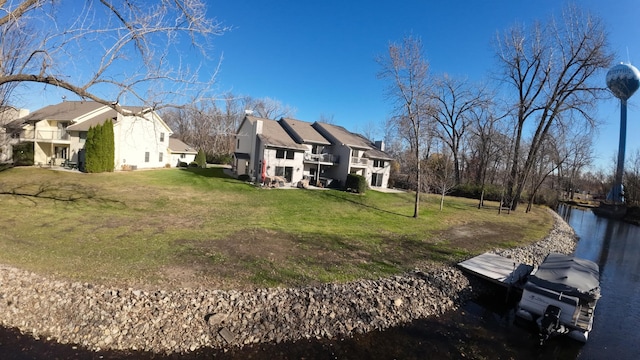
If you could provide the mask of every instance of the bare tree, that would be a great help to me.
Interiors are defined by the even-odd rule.
[[[218,66],[207,73],[197,63],[193,69],[186,65],[186,59],[198,58],[187,49],[196,50],[205,61],[213,37],[223,34],[228,29],[215,20],[207,18],[205,2],[200,0],[156,0],[152,1],[132,0],[125,1],[95,0],[83,1],[70,6],[68,2],[45,0],[24,0],[20,1],[0,1],[0,37],[2,41],[0,56],[0,88],[13,84],[38,83],[67,90],[84,99],[89,99],[119,109],[117,102],[140,103],[155,109],[208,97]],[[191,48],[177,45],[191,44]]]
[[[636,148],[636,150],[632,155],[627,162],[625,174],[625,185],[624,192],[625,202],[630,205],[634,206],[638,206],[640,203],[640,150]]]
[[[258,99],[250,97],[244,97],[245,110],[252,110],[255,115],[263,118],[276,120],[282,118],[295,117],[296,109],[288,105],[284,105],[281,101],[267,97]]]
[[[433,154],[426,160],[426,166],[428,169],[428,176],[431,186],[440,196],[440,203],[439,208],[441,212],[443,209],[445,196],[454,188],[456,184],[454,167],[454,163],[451,155],[447,151]]]
[[[434,91],[432,97],[434,102],[435,112],[432,113],[433,119],[439,126],[436,132],[437,136],[448,146],[451,152],[453,160],[453,167],[456,185],[461,184],[461,149],[465,140],[466,132],[472,120],[472,112],[479,108],[483,108],[489,100],[488,94],[483,87],[476,87],[472,86],[465,80],[456,79],[446,74],[435,82]]]
[[[415,176],[416,188],[413,217],[417,218],[419,214],[420,191],[422,186],[421,181],[421,162],[431,137],[429,111],[432,111],[429,102],[430,82],[428,70],[429,66],[422,53],[422,44],[420,39],[408,36],[400,44],[394,43],[390,44],[388,50],[388,56],[378,59],[381,69],[378,75],[381,79],[388,81],[387,96],[395,105],[395,114],[388,120],[388,126],[396,130],[407,144],[412,154],[411,158],[414,165],[413,172]]]
[[[186,143],[198,149],[202,149],[210,158],[227,156],[233,153],[235,132],[244,114],[242,107],[241,100],[228,93],[220,106],[217,101],[204,101],[177,109],[171,109],[163,112],[163,117],[166,123],[174,129],[174,135]]]
[[[558,164],[558,177],[563,183],[561,187],[565,191],[571,194],[577,188],[583,170],[592,163],[593,157],[593,136],[591,132],[583,133],[576,133],[571,131],[569,136],[562,137],[563,141],[558,145],[561,146],[560,152],[566,153],[566,160]]]
[[[562,21],[558,22],[553,19],[546,23],[537,23],[527,31],[522,27],[514,27],[498,40],[497,55],[507,83],[512,86],[517,97],[514,101],[514,112],[516,120],[513,153],[507,195],[507,200],[512,209],[516,208],[538,153],[553,124],[573,116],[580,118],[590,126],[595,126],[595,120],[590,116],[590,111],[599,98],[606,95],[605,89],[598,84],[594,85],[590,81],[598,72],[607,68],[612,61],[612,54],[608,48],[606,32],[599,19],[584,13],[575,7],[569,7],[563,14]],[[528,150],[522,146],[526,127],[533,130]],[[519,163],[522,155],[523,164]]]
[[[380,125],[371,120],[368,120],[361,129],[356,129],[356,131],[362,133],[363,136],[372,142],[376,142],[374,141],[381,139],[378,137]]]
[[[471,121],[470,128],[470,140],[472,152],[473,174],[475,184],[480,186],[480,197],[478,208],[483,207],[485,189],[487,182],[492,183],[491,179],[496,179],[499,167],[505,162],[508,151],[508,136],[505,134],[503,121],[507,115],[502,115],[498,114],[493,102],[488,101],[481,106],[475,108],[471,111],[470,116]]]
[[[335,124],[334,114],[329,114],[321,113],[317,121],[322,123],[331,124]]]

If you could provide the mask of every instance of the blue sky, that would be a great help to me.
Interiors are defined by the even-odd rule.
[[[406,34],[422,38],[426,58],[434,75],[445,73],[479,82],[495,79],[497,68],[493,48],[495,35],[518,23],[529,24],[536,20],[545,20],[565,8],[566,2],[557,0],[423,1],[416,0],[378,1],[276,1],[236,0],[213,2],[210,12],[226,24],[236,27],[215,42],[216,49],[224,55],[219,81],[221,89],[255,97],[270,97],[297,108],[296,117],[306,121],[315,121],[323,114],[333,116],[334,122],[353,131],[363,132],[371,124],[376,125],[382,137],[382,125],[393,109],[384,96],[385,83],[376,76],[380,68],[374,58],[385,55],[388,43],[400,41]],[[578,3],[583,8],[602,18],[606,25],[617,62],[630,60],[633,64],[640,65],[640,4],[635,0],[616,1],[584,0]],[[606,168],[617,152],[619,124],[619,107],[617,101],[612,100],[599,105],[598,117],[603,123],[596,141],[596,166]],[[640,115],[640,94],[629,100],[627,158],[636,149]]]
[[[314,122],[322,115],[333,116],[334,122],[352,131],[363,132],[372,124],[379,128],[378,135],[382,137],[382,125],[392,112],[391,104],[383,97],[386,83],[376,77],[380,69],[375,60],[377,56],[385,56],[389,42],[397,42],[407,35],[420,36],[433,76],[445,73],[479,82],[495,77],[497,68],[492,45],[497,34],[517,23],[529,24],[536,20],[544,20],[562,10],[567,2],[558,0],[499,0],[431,1],[425,0],[365,1],[334,0],[314,1],[292,0],[273,1],[255,0],[208,1],[209,14],[233,29],[214,41],[214,59],[222,55],[223,59],[217,81],[220,94],[227,91],[256,98],[270,97],[297,109],[295,117],[301,120]],[[633,64],[640,65],[640,4],[635,0],[581,0],[578,5],[603,19],[609,33],[612,48],[617,55],[616,62],[630,60]],[[615,100],[600,104],[598,116],[603,123],[596,145],[597,166],[606,167],[617,151],[619,119],[619,108]],[[635,140],[640,130],[640,94],[629,100],[627,156],[638,147]],[[59,96],[52,100],[49,94],[36,93],[27,103],[34,109],[60,101]]]

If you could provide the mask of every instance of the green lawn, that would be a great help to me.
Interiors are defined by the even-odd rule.
[[[364,196],[332,190],[305,190],[261,189],[225,176],[220,168],[180,170],[176,169],[90,174],[35,168],[14,168],[0,172],[0,262],[41,273],[75,280],[132,286],[204,286],[228,289],[270,286],[294,286],[386,276],[418,267],[424,268],[436,263],[451,263],[498,246],[516,246],[538,240],[548,233],[553,220],[545,209],[539,208],[528,214],[520,210],[509,214],[497,215],[497,204],[478,210],[476,200],[447,197],[443,211],[438,210],[439,197],[423,195],[420,218],[413,218],[413,194],[392,194],[368,191]]]

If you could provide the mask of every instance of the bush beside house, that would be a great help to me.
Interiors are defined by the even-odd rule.
[[[13,162],[15,166],[30,166],[34,165],[34,147],[33,143],[29,142],[24,142],[13,145],[12,151],[13,153]]]
[[[197,154],[194,161],[197,165],[197,166],[201,168],[205,168],[206,166],[206,156],[205,152],[201,149],[200,149]]]
[[[347,190],[361,194],[365,193],[368,186],[366,178],[360,175],[348,174],[347,177],[345,186]]]
[[[87,173],[114,172],[115,150],[113,124],[112,120],[107,120],[103,123],[89,128],[85,145],[86,155],[86,164],[85,169]]]

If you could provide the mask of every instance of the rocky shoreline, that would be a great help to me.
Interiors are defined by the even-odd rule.
[[[397,326],[415,319],[436,316],[459,306],[479,291],[458,268],[444,266],[439,268],[413,272],[380,280],[364,280],[342,284],[326,284],[318,287],[258,289],[251,291],[235,291],[183,289],[175,291],[145,291],[133,289],[118,289],[84,283],[58,281],[11,267],[0,266],[0,324],[5,327],[15,327],[37,338],[52,339],[64,344],[76,344],[94,350],[141,350],[159,353],[178,353],[191,352],[204,347],[223,349],[257,343],[286,341],[314,338],[334,338]],[[550,252],[571,253],[576,245],[574,231],[553,211],[555,222],[552,231],[542,240],[529,246],[515,249],[495,249],[495,253],[524,263],[537,264]]]

